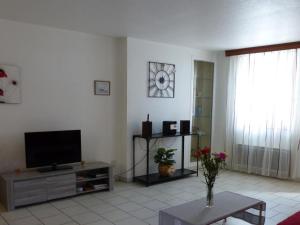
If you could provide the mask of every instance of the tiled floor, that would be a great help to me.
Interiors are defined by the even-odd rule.
[[[146,188],[140,185],[129,183],[116,183],[114,192],[104,192],[76,197],[33,206],[16,210],[11,212],[1,212],[0,221],[0,225],[74,225],[147,225],[158,225],[158,210],[176,205],[205,196],[205,186],[201,181],[201,177],[190,177],[190,178],[153,186]],[[266,224],[273,225],[297,211],[300,211],[300,183],[281,180],[232,172],[223,172],[217,180],[215,190],[217,192],[228,190],[267,201]],[[239,220],[233,219],[229,219],[226,224],[231,225],[244,225],[245,223]]]

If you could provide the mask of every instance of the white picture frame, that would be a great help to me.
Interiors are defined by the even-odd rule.
[[[109,96],[110,94],[110,81],[106,81],[96,80],[94,82],[94,94],[96,95],[100,95]]]

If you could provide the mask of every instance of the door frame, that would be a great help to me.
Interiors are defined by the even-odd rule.
[[[194,104],[194,98],[193,94],[195,75],[194,71],[195,69],[195,62],[198,61],[206,62],[215,64],[214,65],[213,80],[213,96],[212,101],[213,99],[212,106],[212,115],[211,134],[211,146],[213,150],[214,143],[214,139],[215,121],[214,117],[215,113],[215,105],[216,89],[215,91],[216,83],[216,74],[217,68],[216,64],[217,64],[216,56],[214,57],[205,58],[194,56],[192,58],[191,68],[192,74],[190,95],[191,97],[190,101],[191,105],[190,111],[190,115],[191,127],[192,125],[193,110]],[[189,150],[188,154],[189,164],[190,167],[194,167],[196,166],[196,162],[193,162],[189,159],[191,159],[191,141],[190,143]]]

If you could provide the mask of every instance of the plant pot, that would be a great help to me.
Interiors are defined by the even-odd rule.
[[[172,176],[175,172],[175,166],[173,165],[159,164],[159,172],[160,176],[166,177],[168,176]]]

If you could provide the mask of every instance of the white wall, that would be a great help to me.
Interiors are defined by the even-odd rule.
[[[120,148],[119,142],[115,139],[119,129],[117,121],[120,121],[120,98],[121,94],[119,81],[120,77],[119,60],[119,40],[110,37],[96,36],[75,32],[32,25],[8,21],[0,20],[1,37],[0,42],[0,63],[6,63],[20,66],[22,70],[22,104],[12,105],[0,104],[0,172],[25,167],[24,140],[24,132],[29,131],[72,129],[82,129],[83,155],[83,160],[101,160],[110,162],[116,158],[114,150]],[[93,83],[95,79],[102,80],[110,80],[112,84],[111,96],[93,96]]]
[[[163,120],[174,120],[178,121],[186,119],[191,119],[192,101],[193,60],[201,60],[215,62],[216,58],[215,52],[204,51],[182,47],[152,42],[130,38],[127,41],[127,163],[127,168],[132,167],[132,135],[141,133],[141,122],[145,120],[148,113],[150,114],[150,119],[153,123],[153,132],[161,132]],[[148,85],[148,61],[154,61],[176,64],[176,74],[175,95],[175,99],[151,98],[147,97]],[[181,140],[179,139],[170,139],[166,140],[162,143],[158,142],[154,147],[162,146],[180,148]],[[138,155],[137,160],[142,159],[145,154],[145,146],[143,141],[137,142],[137,149]],[[139,175],[144,173],[145,160],[137,167]],[[187,140],[186,149],[186,165],[189,165],[189,143]],[[177,155],[177,162],[179,163],[179,155]]]
[[[214,52],[193,49],[129,38],[120,39],[102,36],[95,36],[87,34],[9,21],[0,20],[1,37],[0,42],[0,62],[19,66],[22,70],[22,104],[12,105],[0,104],[0,172],[12,170],[25,167],[24,132],[33,131],[69,129],[82,129],[83,160],[96,160],[117,163],[117,173],[130,169],[132,165],[132,134],[141,133],[141,123],[149,112],[154,128],[154,132],[161,132],[162,120],[174,120],[191,119],[193,64],[193,60],[202,60],[216,63],[213,129],[212,148],[221,148],[224,140],[224,110],[226,86],[223,72],[226,68],[225,60]],[[176,83],[174,99],[147,98],[148,82],[148,61],[155,61],[176,64]],[[111,96],[93,96],[93,83],[95,79],[102,80],[110,80],[112,84]],[[180,139],[168,139],[163,142],[157,142],[154,147],[162,146],[180,148]],[[140,141],[137,146],[138,160],[143,157],[144,142]],[[143,173],[145,162],[143,161],[138,169],[138,173]],[[189,151],[186,151],[185,162],[189,166]],[[123,177],[130,178],[132,173],[122,173]],[[190,144],[188,139],[185,148],[189,149]],[[177,157],[179,162],[179,153]]]

